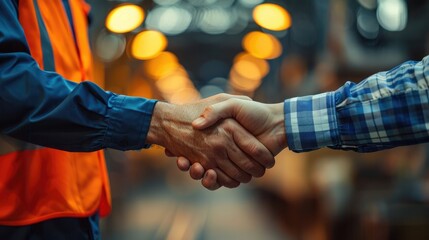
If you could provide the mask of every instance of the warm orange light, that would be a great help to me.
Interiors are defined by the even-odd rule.
[[[140,78],[136,78],[134,79],[133,79],[127,89],[127,95],[141,97],[149,98],[153,98],[153,94],[152,89],[146,80]]]
[[[159,80],[155,83],[159,90],[162,94],[167,95],[173,94],[173,93],[189,86],[190,85],[190,81],[186,76],[173,74],[163,78]]]
[[[238,56],[234,59],[234,63],[233,68],[235,72],[242,76],[246,78],[255,80],[260,79],[261,79],[266,76],[269,71],[269,65],[267,61],[265,60],[256,58],[251,55],[247,53],[241,53],[237,55]]]
[[[279,57],[282,52],[282,47],[280,43],[277,38],[276,38],[270,34],[263,33],[261,32],[255,31],[247,34],[243,39],[243,48],[248,52],[254,56],[258,58],[265,59],[273,59]]]
[[[167,39],[161,32],[150,30],[146,30],[148,31],[143,31],[134,37],[133,42],[132,41],[131,52],[132,56],[137,59],[144,60],[150,59],[155,57],[167,47]]]
[[[136,5],[130,4],[121,5],[111,10],[106,19],[105,26],[111,31],[117,33],[122,33],[129,32],[135,29],[143,23],[144,17],[144,12],[142,8]]]
[[[147,75],[156,80],[164,77],[172,73],[180,67],[180,65],[177,58],[173,53],[169,52],[161,52],[159,55],[154,58],[149,60],[144,63],[144,71],[145,71]]]
[[[233,88],[238,90],[246,92],[250,92],[254,91],[257,87],[259,87],[262,81],[262,79],[251,79],[244,77],[239,74],[233,69],[230,72],[230,83]]]
[[[291,21],[291,17],[289,13],[282,7],[276,4],[268,3],[259,5],[253,9],[253,17],[256,23],[260,26],[269,30],[277,31],[281,31],[286,29],[290,27],[292,22]]]
[[[198,91],[193,87],[186,87],[176,92],[169,98],[169,102],[176,104],[180,104],[191,103],[200,99],[200,95]]]

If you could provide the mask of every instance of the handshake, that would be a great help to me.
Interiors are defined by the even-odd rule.
[[[260,177],[264,175],[265,169],[273,167],[275,163],[274,156],[287,146],[284,119],[283,103],[273,104],[265,104],[253,101],[249,98],[244,96],[236,96],[225,94],[219,94],[191,104],[181,105],[176,105],[160,102],[156,104],[152,117],[147,138],[148,143],[165,146],[167,156],[178,156],[177,163],[178,168],[184,171],[189,171],[192,178],[197,180],[202,179],[202,185],[208,189],[214,190],[224,186],[230,188],[238,187],[242,183],[247,183],[254,177]]]

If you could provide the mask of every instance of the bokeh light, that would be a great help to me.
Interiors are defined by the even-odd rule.
[[[406,3],[402,0],[380,0],[379,5],[377,9],[377,18],[381,26],[385,29],[389,31],[400,31],[404,30],[407,24],[407,12],[408,12]]]
[[[252,92],[258,87],[259,87],[262,81],[262,79],[250,79],[242,76],[236,72],[234,68],[232,68],[230,74],[230,83],[233,88],[241,91],[248,92]]]
[[[265,59],[273,59],[279,57],[282,52],[282,48],[281,44],[277,38],[270,34],[264,33],[258,31],[254,31],[247,34],[243,39],[243,48],[248,52],[254,56],[258,58]]]
[[[193,85],[189,78],[185,70],[179,69],[173,73],[156,81],[155,85],[156,85],[159,90],[164,96],[173,94],[175,92],[183,88],[189,87]]]
[[[246,7],[249,7],[250,8],[262,3],[265,0],[239,0],[238,2],[242,5]]]
[[[235,57],[234,62],[233,69],[240,75],[246,78],[250,79],[254,79],[254,80],[263,78],[264,77],[268,74],[269,70],[269,65],[267,61],[262,59],[257,58],[245,52],[241,52],[243,53],[240,53]]]
[[[133,42],[132,41],[131,52],[132,56],[137,59],[144,60],[150,59],[155,57],[163,51],[167,46],[167,39],[160,31],[146,30],[148,31],[143,31],[134,37]]]
[[[266,3],[256,6],[253,11],[253,17],[256,23],[260,26],[269,30],[278,31],[285,30],[290,27],[292,23],[290,14],[282,7],[276,4]]]
[[[180,65],[176,55],[170,52],[161,52],[159,55],[152,59],[148,60],[144,63],[143,68],[146,74],[150,77],[156,80],[164,77],[171,74],[172,73],[180,67]]]
[[[192,86],[193,87],[187,87],[180,89],[172,94],[170,98],[169,96],[169,102],[176,104],[182,104],[191,103],[196,101],[200,99],[200,95],[198,91]]]
[[[137,77],[133,79],[132,79],[129,84],[127,88],[127,95],[139,97],[152,98],[153,98],[153,94],[152,89],[147,80],[142,79],[142,78]]]
[[[122,55],[125,50],[126,45],[126,41],[124,36],[120,34],[117,34],[106,31],[101,31],[98,35],[96,39],[95,50],[96,55],[103,61],[106,62],[111,62],[117,59]]]
[[[168,35],[176,35],[185,32],[188,28],[192,20],[192,15],[190,11],[185,8],[181,7],[173,6],[169,6],[167,7],[158,7],[149,12],[146,22],[146,26],[151,29],[156,29]]]
[[[232,10],[220,7],[208,7],[203,9],[199,15],[198,26],[200,30],[208,34],[221,34],[226,32],[235,22],[237,18],[231,11]]]
[[[117,7],[110,11],[107,17],[105,22],[106,28],[113,32],[118,33],[124,33],[129,32],[135,29],[141,25],[144,19],[144,12],[142,8],[136,5],[130,4],[124,4],[126,5],[121,5]]]
[[[358,32],[364,37],[368,39],[374,39],[378,37],[380,28],[374,11],[370,11],[363,8],[358,9],[357,17],[357,21],[356,21]]]

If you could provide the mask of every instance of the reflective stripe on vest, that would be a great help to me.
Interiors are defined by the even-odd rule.
[[[106,168],[103,153],[99,151],[90,153],[72,153],[43,147],[23,142],[0,135],[0,225],[26,225],[57,217],[86,217],[97,211],[103,216],[107,215],[110,211],[110,192]],[[19,0],[19,19],[24,30],[31,54],[43,70],[55,71],[70,80],[77,82],[92,78],[92,60],[88,41],[86,16],[88,9],[83,0],[76,0],[70,1],[70,8],[73,18],[73,24],[76,28],[76,44],[71,30],[67,15],[61,0]]]

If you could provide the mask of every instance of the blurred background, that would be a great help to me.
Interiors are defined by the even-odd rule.
[[[429,53],[429,1],[425,0],[197,0],[144,0],[136,1],[88,0],[92,7],[90,38],[95,57],[96,77],[95,81],[106,89],[117,93],[158,99],[178,104],[187,103],[222,92],[247,95],[258,101],[269,103],[282,101],[287,98],[334,90],[347,81],[359,82],[375,72],[387,70],[407,60],[420,60]],[[177,170],[174,158],[165,157],[162,147],[154,146],[147,150],[125,152],[106,150],[112,188],[113,213],[101,223],[103,238],[108,240],[121,239],[188,239],[311,239],[429,239],[429,165],[428,144],[423,144],[368,154],[362,154],[324,149],[308,153],[296,154],[286,149],[277,156],[275,167],[267,171],[265,176],[237,189],[223,189],[213,192],[206,190],[196,181],[192,181],[188,175]]]

